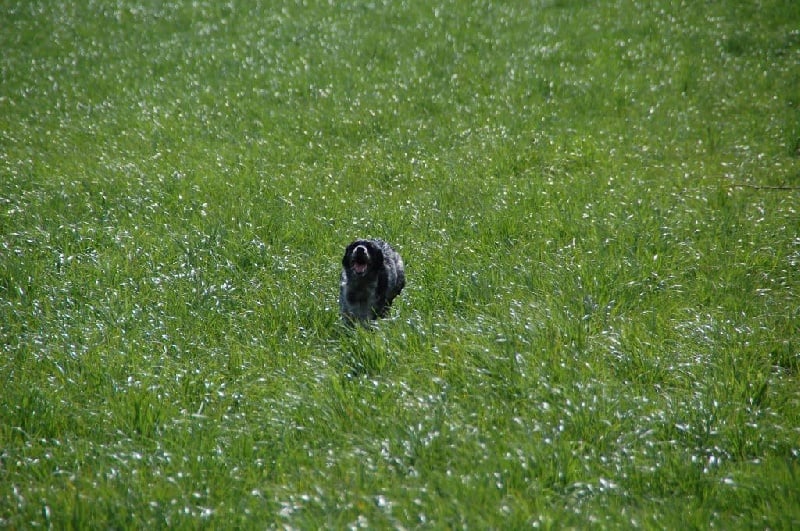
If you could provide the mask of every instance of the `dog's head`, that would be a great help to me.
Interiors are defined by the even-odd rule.
[[[372,272],[377,271],[383,263],[383,254],[380,248],[370,241],[366,240],[356,240],[347,246],[342,262],[343,267],[349,276],[362,277],[368,276]]]

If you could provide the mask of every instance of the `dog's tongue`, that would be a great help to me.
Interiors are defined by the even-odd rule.
[[[353,268],[356,273],[361,273],[365,272],[367,268],[367,264],[365,263],[359,263],[357,262],[353,264]]]

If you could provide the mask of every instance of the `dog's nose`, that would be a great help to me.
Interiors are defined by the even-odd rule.
[[[361,245],[360,245],[356,247],[354,255],[361,257],[369,254],[365,246]]]

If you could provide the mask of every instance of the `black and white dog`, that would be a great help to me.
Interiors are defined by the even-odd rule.
[[[404,264],[399,254],[387,243],[378,239],[355,240],[347,246],[342,262],[342,269],[339,302],[341,316],[345,322],[365,322],[386,316],[394,298],[399,295],[405,284]]]

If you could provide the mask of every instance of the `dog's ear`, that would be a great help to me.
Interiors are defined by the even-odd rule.
[[[374,265],[372,267],[383,268],[384,260],[384,256],[383,251],[379,246],[372,242],[371,241],[369,247],[370,259],[370,263]]]
[[[356,242],[351,242],[346,248],[342,261],[342,265],[345,269],[350,267],[350,260],[352,252],[356,245]]]

